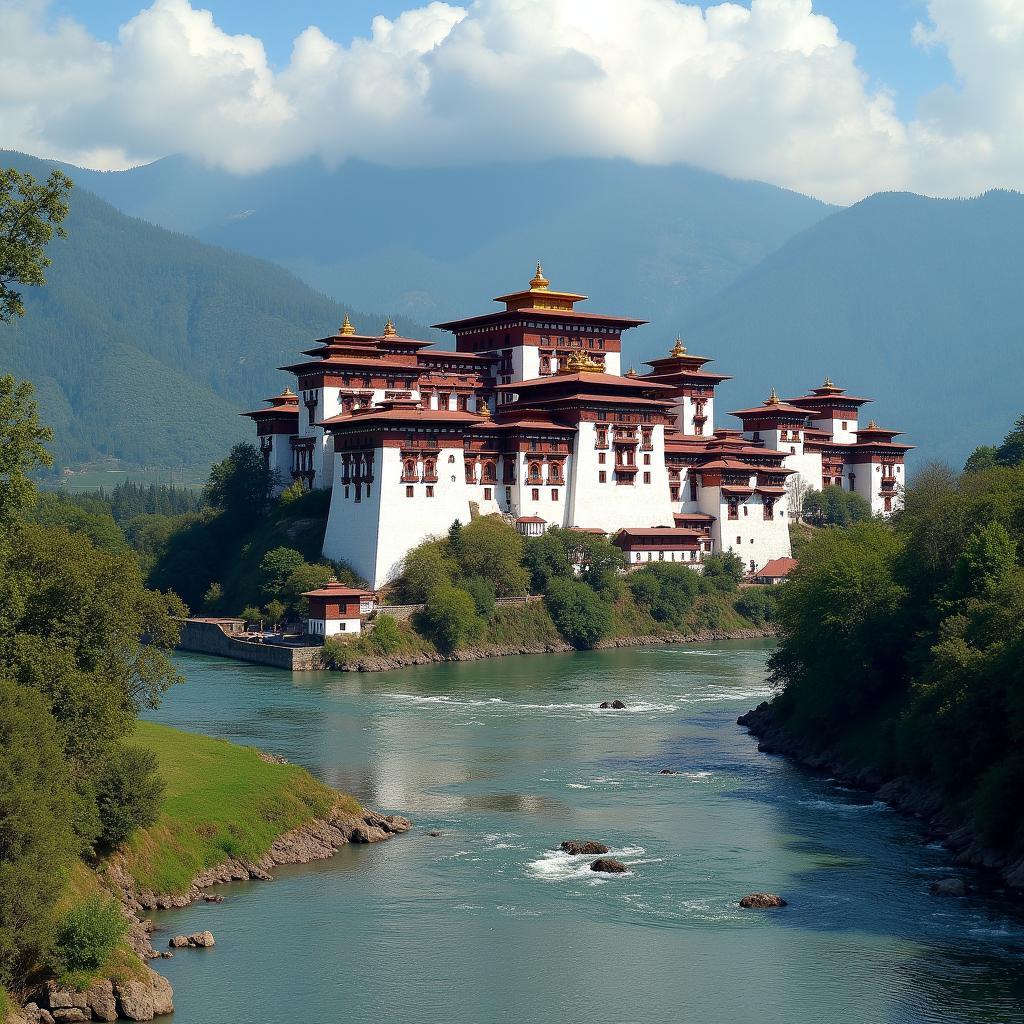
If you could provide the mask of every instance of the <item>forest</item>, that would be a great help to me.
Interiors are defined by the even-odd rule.
[[[983,840],[996,850],[1024,851],[1024,821],[1014,811],[1024,794],[1024,417],[1020,418],[1001,443],[977,448],[959,474],[938,463],[919,470],[906,492],[904,509],[888,521],[870,520],[816,532],[801,550],[800,562],[780,596],[777,649],[769,662],[774,686],[773,720],[814,749],[835,749],[855,763],[875,767],[887,777],[907,775],[937,789],[949,808],[966,809]]]

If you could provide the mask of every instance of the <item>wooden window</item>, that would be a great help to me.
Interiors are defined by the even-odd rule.
[[[412,498],[414,495],[414,487],[410,485],[406,486],[405,493],[407,498]]]
[[[492,496],[492,488],[488,487],[484,487],[484,500],[491,500]]]
[[[739,518],[738,507],[737,503],[733,501],[730,501],[728,507],[728,520],[736,520]]]
[[[533,488],[531,492],[531,496],[533,501],[539,501],[539,488]]]
[[[643,472],[643,480],[644,484],[651,484],[651,472]]]
[[[426,489],[426,497],[431,498],[434,496],[434,489],[432,485],[427,485],[425,491]]]
[[[599,483],[606,483],[607,475],[606,471],[599,471]]]

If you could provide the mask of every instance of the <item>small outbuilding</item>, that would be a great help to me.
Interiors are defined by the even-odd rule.
[[[359,634],[362,628],[362,616],[370,614],[373,610],[375,597],[374,592],[352,588],[333,581],[322,588],[302,594],[308,601],[307,634],[324,638],[342,633],[349,634]]]
[[[798,563],[796,559],[789,557],[779,557],[768,562],[754,575],[754,581],[759,584],[772,585],[784,582],[788,575]]]
[[[515,521],[515,527],[520,534],[526,537],[539,537],[546,531],[547,523],[543,518],[535,516],[520,516]]]
[[[636,565],[656,561],[665,561],[690,564],[695,566],[701,562],[703,546],[703,535],[696,530],[678,527],[657,527],[653,528],[622,528],[611,541],[625,553],[627,564]]]

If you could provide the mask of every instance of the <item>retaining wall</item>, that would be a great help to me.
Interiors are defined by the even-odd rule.
[[[219,622],[193,619],[185,619],[182,624],[182,633],[178,649],[226,657],[262,665],[296,671],[316,670],[322,668],[322,646],[296,647],[244,641],[228,634]]]

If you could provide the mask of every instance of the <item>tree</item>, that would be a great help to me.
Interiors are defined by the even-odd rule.
[[[260,565],[260,570],[263,580],[263,589],[266,594],[271,597],[279,595],[282,591],[288,578],[291,573],[307,564],[302,554],[298,550],[281,546],[268,551],[264,556]]]
[[[606,536],[579,530],[558,530],[558,538],[564,549],[566,558],[570,566],[575,568],[582,580],[596,590],[605,590],[615,580],[619,571],[625,564],[624,554],[620,548],[610,542]]]
[[[333,572],[330,566],[326,565],[303,564],[295,569],[289,574],[280,591],[280,598],[292,613],[305,615],[308,610],[308,600],[301,596],[306,592],[324,587],[333,577]]]
[[[274,474],[267,466],[260,452],[250,443],[240,442],[232,448],[227,458],[213,466],[204,493],[204,500],[233,524],[237,524],[241,528],[255,523],[264,511],[274,483]]]
[[[282,601],[274,599],[268,602],[264,610],[266,621],[273,626],[282,623],[287,613],[287,607]],[[263,617],[257,612],[255,619],[249,621],[258,621]]]
[[[23,516],[32,503],[35,494],[30,475],[35,469],[52,466],[52,458],[44,444],[52,440],[52,430],[39,424],[33,386],[27,382],[17,382],[11,375],[2,375],[0,379],[0,531],[8,529]]]
[[[1015,423],[1013,428],[1008,433],[996,453],[996,459],[999,464],[1005,466],[1016,466],[1024,463],[1024,414]]]
[[[870,518],[872,513],[869,502],[857,493],[845,490],[837,486],[829,486],[820,491],[814,490],[807,493],[803,502],[803,517],[814,521],[821,525],[846,526]]]
[[[110,850],[127,840],[136,829],[145,828],[157,820],[166,786],[157,773],[157,759],[151,751],[133,745],[117,744],[109,753],[96,782],[95,791],[101,826],[97,844],[105,849]]]
[[[473,599],[477,611],[480,615],[487,616],[494,610],[496,598],[495,588],[492,582],[480,576],[475,576],[462,580],[462,588],[466,590]]]
[[[807,480],[799,473],[794,473],[786,480],[787,503],[792,517],[798,521],[803,517],[804,505],[806,498],[812,489]]]
[[[531,588],[534,593],[546,593],[552,581],[559,578],[565,578],[572,575],[572,567],[569,561],[566,550],[561,538],[563,531],[553,527],[540,536],[527,539],[524,547],[523,562],[531,577]]]
[[[52,937],[53,909],[78,848],[72,829],[72,791],[58,728],[41,694],[0,677],[0,986],[18,981],[29,967],[39,962]]]
[[[976,448],[968,458],[964,466],[963,473],[972,473],[989,469],[998,464],[997,454],[998,450],[997,446],[991,445],[983,445]]]
[[[203,597],[203,606],[206,611],[212,612],[216,611],[223,597],[223,588],[219,582],[212,582]]]
[[[530,586],[529,574],[522,566],[523,539],[517,531],[498,517],[486,516],[474,520],[457,531],[457,549],[451,552],[464,577],[479,576],[492,581],[499,596],[513,596],[525,594]]]
[[[23,316],[25,311],[20,292],[12,288],[11,284],[37,286],[45,283],[44,271],[52,262],[44,253],[55,231],[61,238],[67,236],[62,224],[69,211],[68,196],[73,186],[72,180],[58,170],[53,170],[45,184],[37,183],[33,175],[20,173],[14,168],[0,169],[0,322],[10,321],[15,316]]]
[[[612,623],[611,607],[584,582],[566,578],[554,580],[545,596],[545,601],[556,627],[567,642],[578,648],[591,648],[611,631]]]
[[[483,623],[476,611],[473,599],[465,590],[452,586],[441,586],[433,589],[428,596],[421,618],[428,634],[438,649],[447,654],[478,639],[483,629]]]
[[[401,599],[409,603],[423,603],[433,589],[444,587],[451,587],[459,566],[455,561],[447,556],[445,542],[437,540],[427,540],[406,554],[396,587]]]
[[[703,560],[703,575],[706,585],[716,590],[727,592],[735,591],[744,574],[744,564],[739,555],[731,550],[706,556]]]
[[[954,597],[964,597],[992,593],[1005,582],[1016,566],[1017,544],[1000,522],[991,522],[975,531],[968,539],[954,569],[951,588]]]

